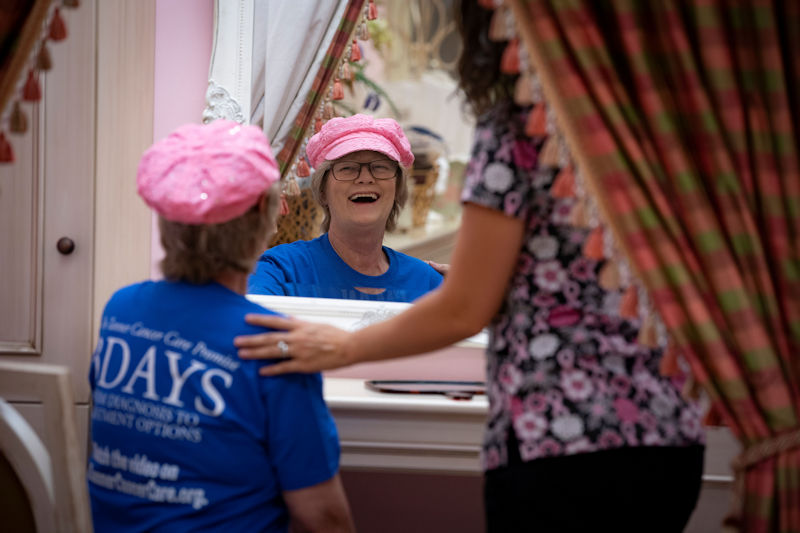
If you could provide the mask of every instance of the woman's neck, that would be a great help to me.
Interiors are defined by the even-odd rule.
[[[214,278],[214,281],[236,293],[243,295],[247,294],[247,288],[248,274],[230,270],[225,270]]]
[[[389,269],[389,261],[382,248],[384,231],[363,231],[351,232],[346,235],[332,226],[328,233],[329,242],[339,257],[349,266],[362,274],[375,276],[383,274]]]

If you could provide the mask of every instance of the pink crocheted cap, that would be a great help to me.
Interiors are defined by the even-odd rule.
[[[259,127],[238,124],[230,120],[218,120],[206,125],[188,124],[180,127],[145,151],[138,166],[137,188],[140,195],[148,205],[167,220],[188,224],[214,224],[226,222],[244,214],[281,176],[265,135]]]
[[[339,117],[331,119],[322,126],[321,130],[310,138],[306,148],[306,152],[313,167],[317,167],[325,160],[334,160],[351,153],[364,150],[376,151],[385,155],[398,162],[404,167],[410,167],[415,159],[408,140],[400,125],[395,120],[388,118],[375,118],[371,116],[359,114],[348,117]]]

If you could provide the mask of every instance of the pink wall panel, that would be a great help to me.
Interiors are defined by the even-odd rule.
[[[157,0],[156,5],[154,107],[153,139],[161,139],[182,123],[200,123],[204,106],[213,37],[213,0]],[[154,217],[153,228],[151,276],[160,277],[158,262],[163,256]]]

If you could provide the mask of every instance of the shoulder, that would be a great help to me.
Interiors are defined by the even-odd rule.
[[[150,280],[136,283],[120,288],[113,293],[106,304],[107,307],[122,304],[140,298],[145,297],[157,290],[161,282]]]
[[[267,308],[249,299],[245,296],[233,293],[229,293],[225,298],[221,298],[215,306],[217,312],[223,312],[227,315],[235,317],[234,323],[239,324],[247,314],[257,314],[276,315],[283,316],[282,313],[277,312]],[[253,330],[263,331],[263,328],[253,326]]]
[[[431,279],[441,281],[442,275],[426,262],[393,249],[384,247],[387,253],[397,265],[401,267],[406,271],[411,271],[416,275],[425,277]]]
[[[314,239],[306,241],[302,240],[281,244],[268,249],[263,253],[259,259],[262,262],[291,262],[301,258],[318,255],[326,249],[326,234]]]
[[[261,259],[262,260],[273,257],[287,257],[302,251],[308,249],[310,241],[293,241],[295,242],[281,244],[268,249],[262,254]]]

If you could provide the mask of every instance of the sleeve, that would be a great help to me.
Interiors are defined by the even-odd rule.
[[[248,294],[281,295],[287,295],[286,288],[287,279],[284,271],[274,257],[266,253],[259,258],[254,271],[248,278]]]
[[[514,113],[497,111],[481,118],[476,126],[471,157],[465,173],[465,182],[461,198],[462,202],[469,202],[502,212],[508,216],[518,218],[526,218],[530,209],[530,197],[537,166],[538,146],[537,141],[523,134],[525,109]]]
[[[325,404],[322,392],[322,378],[320,374],[289,374],[263,380],[267,409],[267,437],[269,450],[282,490],[294,490],[309,487],[328,480],[338,473],[340,450],[337,430],[333,418]]]
[[[115,305],[121,290],[114,293],[106,303],[102,312],[99,331],[97,341],[91,357],[88,373],[88,379],[91,391],[95,391],[97,377],[100,371],[102,363],[102,357],[107,331],[106,326],[109,320],[109,316],[113,315]]]

